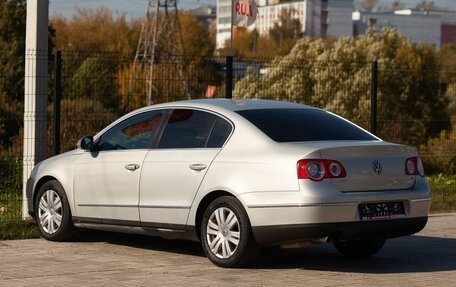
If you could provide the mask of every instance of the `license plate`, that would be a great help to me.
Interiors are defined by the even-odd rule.
[[[385,202],[381,203],[376,203],[360,204],[358,207],[361,219],[362,220],[378,220],[391,219],[402,218],[406,216],[404,207],[403,202]]]

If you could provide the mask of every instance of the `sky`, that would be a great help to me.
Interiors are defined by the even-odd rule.
[[[118,14],[126,14],[127,19],[142,18],[145,14],[146,0],[50,0],[50,16],[58,14],[62,15],[65,17],[70,18],[74,13],[77,7],[82,8],[88,8],[95,9],[102,6],[106,7]],[[209,4],[216,5],[216,0],[178,0],[178,5],[179,9],[190,9]],[[456,0],[434,0],[436,5],[456,10]],[[402,0],[401,2],[407,6],[413,7],[418,3],[423,1],[421,0]],[[382,0],[383,3],[391,3],[395,0]]]
[[[128,19],[145,17],[146,6],[147,0],[50,0],[50,16],[58,14],[62,15],[68,18],[73,15],[77,8],[86,8],[95,9],[103,6],[119,14],[125,14]],[[178,9],[191,9],[210,4],[216,5],[216,0],[178,0]]]

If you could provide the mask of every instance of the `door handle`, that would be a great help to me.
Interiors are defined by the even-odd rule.
[[[192,164],[188,167],[193,170],[198,171],[204,170],[207,166],[206,164]]]
[[[125,169],[129,170],[130,171],[136,171],[134,170],[139,169],[140,165],[138,164],[127,164],[126,166],[125,164]]]

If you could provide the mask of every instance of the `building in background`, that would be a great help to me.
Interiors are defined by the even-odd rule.
[[[217,4],[216,33],[216,48],[218,49],[224,47],[225,43],[230,37],[231,29],[230,31],[231,25],[231,0],[217,0]]]
[[[353,12],[354,36],[364,34],[368,28],[372,28],[377,31],[386,27],[390,27],[394,28],[407,37],[414,43],[428,42],[439,50],[444,44],[456,44],[456,12],[439,12],[407,9],[389,12],[375,13],[369,13]]]
[[[353,0],[303,0],[299,1],[281,0],[258,0],[258,14],[256,22],[248,29],[256,29],[262,35],[267,35],[269,30],[280,20],[280,17],[284,10],[291,11],[292,18],[300,20],[303,35],[313,37],[320,37],[331,36],[337,38],[344,36],[351,36],[353,32],[352,14],[353,12]],[[217,0],[217,21],[216,48],[223,48],[226,42],[230,37],[231,0]]]
[[[306,9],[306,1],[290,2],[282,2],[271,0],[258,0],[258,13],[257,18],[254,25],[249,29],[256,29],[260,35],[264,36],[268,35],[269,30],[273,28],[275,23],[279,23],[282,13],[289,11],[293,19],[298,19],[301,24],[301,32],[304,33],[305,31],[305,25],[302,24],[305,23],[307,17],[306,12],[309,9]]]

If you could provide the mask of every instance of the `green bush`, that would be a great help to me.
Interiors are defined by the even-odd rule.
[[[298,41],[289,54],[275,60],[260,74],[251,73],[246,77],[236,83],[233,93],[236,98],[257,98],[292,101],[322,108],[336,113],[365,127],[370,117],[371,61],[378,61],[378,135],[385,140],[413,145],[425,144],[428,138],[438,136],[441,130],[450,129],[449,104],[448,95],[441,95],[439,80],[438,59],[434,48],[426,44],[415,45],[394,29],[387,28],[378,33],[372,30],[357,38],[343,37],[333,42],[317,39],[304,38]]]
[[[22,197],[22,143],[18,144],[18,139],[14,138],[10,141],[11,147],[7,149],[0,144],[0,223],[6,221],[21,219]]]
[[[420,147],[420,157],[422,158],[426,173],[429,174],[433,174],[456,175],[456,131],[449,132],[445,131],[441,131],[440,137],[431,139],[428,142],[428,143]]]
[[[0,221],[0,240],[14,240],[21,239],[36,238],[40,236],[38,228],[33,220],[26,220],[28,221],[20,220],[16,220],[10,221],[4,222]]]
[[[432,197],[431,212],[435,213],[452,212],[456,212],[456,176],[446,176],[442,174],[432,176],[428,176],[427,178],[430,188],[432,192]]]
[[[9,150],[5,150],[0,145],[0,194],[21,194],[22,188],[22,157],[19,157]]]

